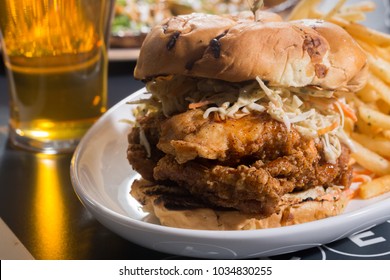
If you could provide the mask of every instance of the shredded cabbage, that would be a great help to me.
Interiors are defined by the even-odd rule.
[[[147,158],[150,158],[151,156],[151,147],[149,142],[142,127],[140,127],[140,131],[139,135],[140,139],[140,143],[145,149],[147,153]]]

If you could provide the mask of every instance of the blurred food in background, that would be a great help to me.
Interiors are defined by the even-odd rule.
[[[126,47],[135,48],[139,47],[152,26],[167,17],[183,14],[187,14],[195,12],[210,13],[214,14],[235,13],[240,11],[249,10],[249,3],[253,0],[117,0],[116,3],[115,15],[112,26],[111,47]],[[265,9],[271,8],[279,5],[275,12],[279,12],[292,6],[298,0],[264,0]]]

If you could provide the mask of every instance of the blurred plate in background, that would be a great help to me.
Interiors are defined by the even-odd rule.
[[[156,0],[117,0],[116,4],[115,13],[112,26],[112,34],[110,42],[112,48],[139,48],[141,45],[146,35],[154,24],[161,21],[165,18],[178,15],[199,12],[217,14],[235,13],[249,10],[248,0]],[[278,13],[281,13],[293,7],[297,0],[264,0],[265,8]]]

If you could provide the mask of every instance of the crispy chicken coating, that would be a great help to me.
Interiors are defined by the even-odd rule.
[[[322,143],[302,136],[294,129],[287,131],[284,124],[273,119],[264,113],[253,113],[238,119],[216,120],[212,118],[203,118],[203,110],[198,109],[185,112],[163,120],[151,119],[141,123],[148,135],[154,135],[150,142],[154,156],[148,159],[140,155],[141,147],[135,136],[129,138],[128,159],[135,169],[145,178],[149,180],[171,182],[189,190],[192,195],[210,205],[237,209],[244,213],[251,213],[263,218],[278,211],[280,199],[284,194],[317,186],[329,187],[335,184],[349,187],[351,180],[351,170],[348,165],[349,157],[349,150],[343,146],[342,154],[334,165],[329,163],[324,159]]]

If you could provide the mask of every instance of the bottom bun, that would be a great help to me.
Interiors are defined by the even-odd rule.
[[[235,210],[208,207],[203,203],[192,197],[185,189],[175,186],[171,186],[161,185],[141,179],[133,182],[130,194],[143,205],[145,211],[157,217],[162,225],[171,227],[191,229],[212,230],[245,230],[269,228],[273,228],[303,223],[321,219],[337,215],[343,212],[351,197],[351,192],[348,190],[344,191],[337,186],[327,188],[317,187],[301,192],[287,194],[282,197],[279,206],[279,211],[266,218],[255,217],[252,215],[241,213]]]

